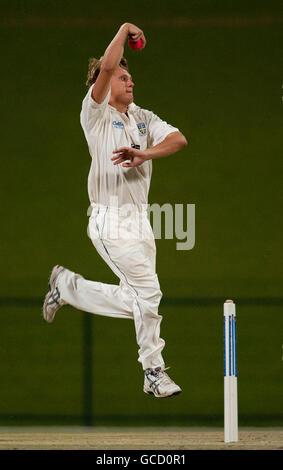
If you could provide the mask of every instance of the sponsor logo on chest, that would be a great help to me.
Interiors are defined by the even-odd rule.
[[[118,121],[115,121],[115,119],[112,123],[114,127],[120,129],[124,129],[124,124],[122,122]]]

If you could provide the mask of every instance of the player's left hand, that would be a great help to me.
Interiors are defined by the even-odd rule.
[[[112,160],[114,165],[116,165],[122,163],[123,168],[124,167],[135,167],[140,165],[146,160],[147,160],[145,152],[134,148],[128,147],[123,147],[113,151],[113,154],[116,154],[110,159]],[[127,160],[131,160],[128,163]]]

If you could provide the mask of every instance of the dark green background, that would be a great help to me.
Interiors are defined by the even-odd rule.
[[[282,236],[282,76],[282,34],[283,14],[281,1],[161,1],[90,1],[1,1],[0,33],[1,61],[1,265],[0,424],[20,424],[223,425],[223,381],[222,304],[227,297],[236,301],[238,326],[239,425],[283,425]],[[183,394],[172,400],[157,400],[142,393],[143,374],[138,363],[133,322],[98,317],[64,306],[51,326],[42,321],[41,302],[46,292],[48,276],[53,264],[62,264],[90,279],[116,283],[117,279],[96,253],[87,235],[87,180],[90,158],[79,120],[81,102],[86,92],[85,83],[88,57],[101,55],[121,24],[126,21],[133,22],[143,29],[148,41],[146,49],[140,53],[125,49],[135,83],[135,102],[178,127],[188,139],[189,145],[178,154],[155,162],[149,203],[196,204],[196,244],[192,251],[176,251],[176,240],[157,240],[157,270],[164,297],[160,309],[163,316],[162,335],[166,341],[164,355],[170,374],[183,389]]]

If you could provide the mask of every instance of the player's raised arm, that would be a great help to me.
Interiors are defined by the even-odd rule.
[[[146,40],[142,30],[136,26],[130,23],[124,23],[119,30],[107,48],[102,59],[99,75],[93,87],[92,94],[92,98],[98,103],[102,103],[108,92],[112,76],[116,69],[118,67],[123,56],[125,42],[129,39],[133,42],[138,42],[140,38],[143,44],[141,48],[142,50],[146,44]]]

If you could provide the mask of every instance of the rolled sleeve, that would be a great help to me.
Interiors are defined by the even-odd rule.
[[[105,112],[110,99],[111,94],[111,90],[110,88],[105,98],[102,103],[98,103],[92,98],[92,94],[93,84],[89,89],[82,103],[82,107],[80,115],[80,121],[83,128],[85,132],[89,130],[94,127],[96,120],[101,118]]]
[[[155,114],[149,111],[148,119],[149,117],[148,124],[148,146],[151,147],[155,146],[162,142],[168,135],[174,132],[179,132],[179,129],[169,124],[165,121],[160,118]]]

